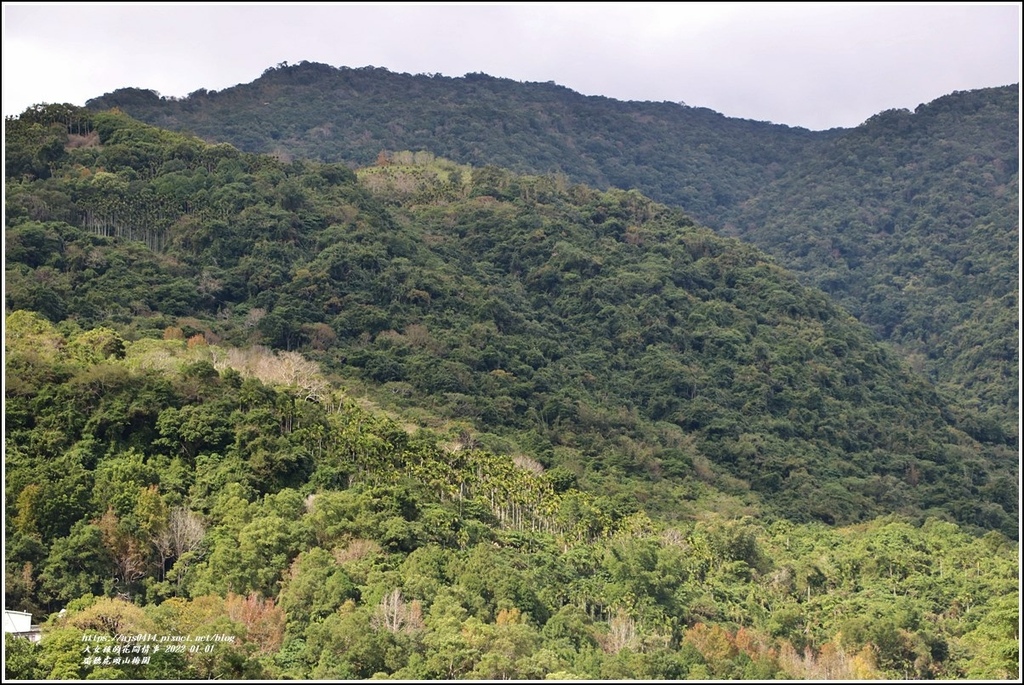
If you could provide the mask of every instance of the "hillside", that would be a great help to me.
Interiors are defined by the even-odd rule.
[[[256,81],[217,92],[198,91],[182,100],[163,99],[151,91],[125,88],[89,101],[92,108],[118,107],[145,121],[231,143],[244,150],[360,166],[373,162],[381,151],[419,150],[477,166],[493,164],[525,173],[562,173],[572,182],[637,189],[656,200],[679,206],[701,223],[758,245],[810,284],[823,289],[930,378],[968,415],[975,435],[1016,435],[1018,416],[1017,276],[1019,111],[1017,86],[952,94],[910,112],[884,112],[856,129],[817,132],[725,117],[709,110],[671,103],[627,102],[580,95],[555,84],[521,83],[474,73],[461,78],[393,73],[381,68],[336,69],[320,63],[273,67]]]
[[[553,83],[524,83],[473,73],[460,78],[394,73],[382,68],[339,68],[307,62],[268,69],[257,81],[216,92],[200,90],[181,100],[162,98],[152,91],[135,88],[120,89],[89,101],[86,107],[97,111],[117,107],[140,120],[169,129],[187,131],[212,141],[229,142],[243,151],[364,166],[372,163],[381,151],[420,150],[474,166],[495,165],[522,173],[564,174],[573,181],[599,187],[637,188],[654,199],[679,206],[705,222],[754,195],[792,160],[834,135],[727,117],[711,110],[672,103],[623,102],[603,97],[587,97]]]
[[[931,389],[873,341],[867,330],[755,250],[696,226],[685,215],[633,192],[601,192],[543,177],[520,177],[491,166],[475,170],[427,160],[425,167],[390,165],[363,172],[361,185],[345,167],[250,156],[136,123],[122,114],[78,114],[89,120],[88,144],[66,149],[41,178],[8,183],[7,305],[89,328],[105,324],[130,337],[159,337],[168,326],[226,341],[308,351],[332,368],[380,386],[392,403],[418,404],[469,423],[488,447],[526,452],[547,466],[563,466],[583,480],[669,513],[710,486],[791,519],[848,523],[889,511],[944,512],[965,523],[1017,535],[1011,437],[997,432],[981,444],[972,439]],[[28,145],[39,125],[26,115],[23,130],[13,129],[11,145]],[[40,138],[35,160],[53,148]],[[83,123],[57,123],[48,134]]]
[[[949,95],[910,111],[889,111],[878,115],[799,163],[742,207],[726,231],[775,255],[892,343],[951,396],[961,389],[979,411],[983,423],[1015,426],[1018,416],[1019,121],[1017,88],[1004,88]]]
[[[1012,678],[1017,671],[1018,547],[994,532],[979,538],[936,518],[915,524],[893,517],[844,528],[703,515],[667,525],[610,497],[579,490],[563,470],[538,471],[534,462],[446,444],[438,432],[401,426],[373,408],[361,407],[297,354],[209,345],[198,336],[126,341],[110,328],[64,333],[34,313],[14,312],[5,317],[8,391],[6,474],[5,605],[46,619],[40,644],[6,636],[5,679],[479,679],[635,679]],[[169,645],[147,635],[187,636],[189,642]]]
[[[7,642],[7,678],[540,678],[638,678],[1011,677],[1016,672],[1017,534],[1016,455],[1003,437],[981,442],[967,435],[933,389],[872,338],[869,331],[754,248],[703,229],[681,212],[632,191],[607,191],[404,152],[354,173],[342,164],[275,160],[141,124],[123,114],[49,105],[8,123],[5,236],[5,537],[6,605],[49,617],[42,643]],[[143,661],[83,661],[82,644],[123,633],[223,637],[208,649],[162,650]]]

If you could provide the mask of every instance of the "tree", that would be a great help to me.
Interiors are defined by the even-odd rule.
[[[114,585],[121,597],[131,599],[133,586],[146,574],[148,563],[147,547],[134,531],[123,525],[111,506],[102,517],[95,521],[95,526],[99,529],[102,541],[115,566]]]
[[[169,407],[160,412],[156,423],[161,437],[155,444],[168,446],[192,463],[199,452],[204,450],[219,452],[226,446],[231,434],[224,415],[222,406],[211,404],[192,404],[179,408]]]
[[[285,614],[272,598],[264,598],[254,593],[244,596],[230,593],[225,600],[225,608],[227,615],[231,620],[244,626],[246,631],[246,639],[255,643],[258,647],[261,654],[275,653],[281,646],[283,640],[285,627]]]
[[[142,609],[135,605],[121,599],[102,597],[80,611],[72,612],[64,619],[67,624],[81,630],[103,634],[113,638],[122,635],[135,635],[152,633],[155,629],[155,625]]]
[[[422,610],[419,602],[414,600],[410,603],[405,602],[400,589],[394,588],[382,598],[371,620],[371,626],[395,633],[403,632],[410,633],[423,629]]]
[[[4,632],[4,674],[5,680],[36,680],[44,677],[39,664],[39,649],[34,642]]]
[[[989,610],[985,612],[984,617],[976,629],[965,636],[964,641],[973,646],[976,651],[967,666],[967,674],[969,678],[990,679],[1012,679],[1020,675],[1020,642],[1019,593],[1013,592],[992,600]]]
[[[347,573],[336,561],[333,555],[320,547],[314,547],[296,556],[283,580],[278,604],[288,617],[288,632],[292,635],[301,635],[310,624],[321,621],[340,607],[348,600],[358,598],[358,590]]]
[[[48,604],[62,603],[88,594],[103,595],[113,588],[112,572],[114,565],[100,528],[80,519],[72,528],[68,536],[54,540],[39,576],[41,599]]]
[[[177,581],[177,592],[181,591],[181,584],[188,568],[195,558],[188,555],[198,549],[205,536],[206,528],[201,516],[183,507],[175,507],[170,513],[164,526],[157,528],[151,539],[160,557],[161,573],[167,568],[167,562],[173,559]]]

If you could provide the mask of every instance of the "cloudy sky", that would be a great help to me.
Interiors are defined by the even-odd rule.
[[[953,91],[1020,83],[1020,3],[962,4],[568,3],[313,3],[287,6],[269,3],[111,5],[107,4],[3,3],[3,113],[11,116],[38,102],[83,102],[122,86],[148,87],[166,95],[181,96],[200,88],[215,90],[255,80],[269,65],[307,61],[354,67],[370,65],[408,73],[439,73],[452,77],[477,72],[524,81],[553,81],[584,94],[620,99],[684,102],[733,116],[817,129],[855,126],[882,109],[917,106]]]

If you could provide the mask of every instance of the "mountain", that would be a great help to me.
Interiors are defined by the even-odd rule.
[[[631,191],[599,191],[546,177],[524,177],[493,167],[473,169],[422,157],[420,165],[389,164],[360,172],[361,183],[344,167],[250,155],[140,124],[119,113],[79,114],[91,131],[47,166],[47,178],[8,183],[7,307],[39,312],[55,323],[69,319],[83,327],[110,326],[131,337],[152,337],[174,327],[227,342],[310,352],[333,368],[381,386],[383,393],[469,423],[490,448],[526,452],[547,466],[563,466],[587,483],[634,497],[663,513],[679,506],[678,476],[700,492],[699,480],[791,519],[848,523],[889,511],[946,512],[964,523],[1015,534],[1012,437],[996,432],[982,444],[971,438],[936,393],[843,312],[752,248],[698,227],[683,213]],[[32,118],[66,116],[53,109],[25,116],[12,130],[11,147],[37,145],[33,159],[55,154]],[[58,122],[49,135],[82,124]]]
[[[382,68],[336,69],[324,64],[307,63],[268,69],[257,81],[216,92],[200,90],[181,100],[162,98],[151,90],[124,88],[89,101],[86,107],[97,111],[116,107],[141,120],[168,129],[188,131],[212,141],[229,142],[243,151],[364,166],[372,163],[381,151],[420,150],[474,166],[494,165],[523,173],[564,174],[574,181],[598,187],[636,188],[658,200],[680,206],[706,223],[715,212],[748,199],[777,174],[782,165],[833,134],[728,118],[709,109],[666,103],[622,102],[602,97],[586,97],[553,83],[524,83],[473,73],[462,78],[394,73]]]
[[[774,254],[893,344],[945,391],[968,398],[984,424],[1015,425],[1018,416],[1019,236],[1019,117],[1016,87],[951,94],[911,111],[895,110],[881,113],[809,157],[794,164],[790,172],[748,202],[734,215],[726,231]]]
[[[570,181],[605,187],[634,188],[659,201],[679,206],[703,224],[761,247],[808,283],[822,289],[888,341],[956,403],[975,436],[1016,435],[1018,416],[1017,292],[1019,101],[1017,86],[956,93],[910,111],[885,111],[855,129],[817,132],[725,117],[709,110],[671,103],[623,102],[601,97],[586,97],[551,83],[522,83],[473,73],[461,78],[400,74],[373,68],[352,69],[305,63],[268,69],[257,81],[216,92],[198,91],[181,100],[162,98],[150,90],[122,89],[89,101],[91,109],[118,107],[144,121],[230,143],[244,150],[360,166],[371,163],[383,151],[418,150],[476,166],[493,164],[524,173],[564,174]]]
[[[1011,678],[1018,669],[1017,457],[1007,435],[973,439],[937,392],[858,322],[757,249],[699,226],[684,213],[634,191],[606,190],[402,151],[354,172],[344,165],[260,156],[143,124],[124,114],[55,105],[35,107],[7,124],[5,247],[5,604],[46,618],[41,644],[7,638],[4,670],[7,678],[526,679]],[[146,635],[191,638],[167,646]]]

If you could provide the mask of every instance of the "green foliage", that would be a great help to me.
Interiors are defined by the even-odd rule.
[[[320,164],[277,162],[152,129],[113,112],[90,119],[101,145],[70,149],[45,178],[15,178],[8,300],[40,307],[7,314],[5,475],[7,603],[46,613],[68,610],[47,622],[39,648],[15,647],[10,669],[35,677],[540,679],[553,674],[585,678],[901,678],[1012,677],[1016,667],[1016,464],[997,422],[977,416],[970,432],[934,391],[848,317],[755,250],[715,235],[635,192],[600,192],[548,178],[516,176],[495,167],[470,171],[436,159],[396,160],[414,171],[349,174]],[[80,635],[123,621],[139,629],[235,638],[210,653],[166,654],[136,672],[83,665]],[[55,193],[76,210],[58,219],[28,213]],[[165,216],[135,214],[131,199],[163,192]]]
[[[816,154],[796,161],[786,175],[766,187],[756,198],[726,218],[734,225],[730,232],[777,256],[779,261],[825,291],[883,338],[893,342],[913,365],[959,402],[958,422],[970,435],[1010,445],[1015,442],[1018,393],[1016,368],[1018,207],[1017,150],[1019,139],[1017,88],[1007,87],[956,93],[908,111],[886,111],[825,145]]]
[[[217,221],[216,238],[181,249],[175,240],[131,242],[163,220],[136,220],[129,207],[109,207],[107,225],[14,221],[32,245],[64,245],[43,264],[27,249],[9,268],[32,294],[31,280],[45,274],[57,308],[24,300],[57,319],[74,310],[76,323],[105,328],[77,334],[60,354],[73,379],[55,398],[66,411],[47,418],[49,434],[32,425],[26,397],[14,393],[14,417],[52,454],[71,447],[65,436],[84,429],[99,451],[160,446],[170,456],[201,466],[197,486],[207,492],[235,480],[263,493],[312,482],[337,487],[378,468],[373,445],[343,447],[355,459],[326,460],[302,446],[308,432],[325,428],[296,397],[190,407],[221,392],[211,366],[183,375],[182,399],[165,408],[168,384],[152,377],[129,378],[116,363],[127,339],[179,330],[193,348],[221,339],[315,351],[331,368],[394,388],[398,403],[418,405],[498,437],[504,449],[534,452],[545,466],[563,466],[586,488],[617,482],[623,497],[635,490],[658,509],[642,484],[664,478],[718,491],[795,519],[849,522],[887,511],[946,510],[963,523],[1012,532],[1016,506],[1005,446],[971,447],[955,411],[815,291],[809,291],[759,253],[695,227],[687,218],[632,191],[601,193],[548,178],[518,177],[493,166],[473,171],[431,158],[400,167],[416,179],[407,193],[401,176],[372,170],[361,175],[376,198],[349,182],[327,183],[317,164],[281,162],[211,149],[192,138],[148,128],[118,113],[94,115],[103,150],[119,144],[130,158],[96,170],[69,162],[47,180],[84,208],[118,197],[168,190],[172,175],[188,173],[203,182],[175,197],[164,233],[177,237],[181,219],[196,227]],[[497,481],[467,498],[483,497],[500,521],[529,522],[541,492]],[[417,528],[394,519],[376,536],[401,550],[416,546]],[[287,366],[288,382],[307,398],[320,393],[300,363]],[[211,198],[222,177],[247,192],[241,201]],[[583,537],[607,526],[566,513]],[[987,439],[1007,435],[976,420],[969,432]],[[176,161],[175,170],[136,159],[137,155]],[[436,487],[471,487],[447,478]],[[521,500],[494,507],[497,496]],[[230,431],[223,418],[239,411]],[[31,353],[16,362],[31,368]]]
[[[268,70],[260,79],[216,93],[199,91],[184,99],[160,98],[147,91],[123,88],[88,102],[92,110],[118,106],[139,119],[233,143],[243,150],[375,167],[361,173],[366,185],[392,202],[434,202],[466,195],[545,202],[545,191],[504,175],[495,165],[527,173],[556,173],[563,187],[568,180],[598,187],[637,188],[654,199],[682,207],[703,223],[756,244],[853,313],[946,392],[957,406],[958,424],[975,438],[1013,445],[1017,422],[1016,269],[1019,125],[1018,88],[1011,86],[950,94],[915,109],[883,111],[855,129],[816,132],[724,117],[709,110],[671,103],[627,102],[583,96],[555,84],[523,83],[473,73],[460,78],[393,73],[381,68],[353,69],[305,62]],[[471,173],[439,158],[480,167]]]
[[[4,638],[4,676],[6,680],[34,680],[43,678],[46,674],[42,674],[39,662],[39,650],[35,644],[29,640],[11,635],[5,631]]]
[[[652,196],[699,212],[742,202],[777,173],[778,166],[811,147],[817,138],[833,136],[759,122],[731,120],[706,109],[668,103],[625,103],[603,98],[585,97],[554,84],[522,83],[473,73],[461,78],[393,73],[383,68],[336,68],[305,62],[270,70],[254,82],[215,93],[199,91],[182,100],[154,97],[151,92],[126,88],[93,99],[87,104],[93,111],[116,107],[142,120],[228,142],[247,152],[268,153],[282,150],[295,157],[368,166],[381,158],[381,151],[416,150],[383,155],[391,165],[426,164],[439,156],[480,167],[496,165],[524,172],[559,172],[574,180],[597,186],[639,187]],[[491,183],[486,172],[475,175],[484,196],[515,192],[511,186]],[[357,97],[336,97],[340,91]]]
[[[39,575],[40,589],[40,599],[46,604],[57,604],[88,594],[105,594],[112,586],[113,562],[104,546],[101,531],[95,526],[81,519],[73,527],[68,536],[55,539],[49,547],[47,556]]]
[[[345,572],[337,563],[329,552],[319,547],[314,547],[296,557],[282,585],[279,602],[289,618],[289,632],[301,636],[309,625],[322,620],[342,606],[346,600],[357,598],[356,588]]]

